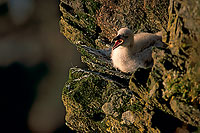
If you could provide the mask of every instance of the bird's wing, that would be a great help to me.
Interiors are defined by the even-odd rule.
[[[139,52],[140,52],[149,47],[154,46],[157,41],[161,41],[162,39],[162,37],[160,36],[154,35],[156,34],[146,33],[139,33],[141,34],[136,34],[134,37],[134,45],[135,49],[137,49],[136,53]]]

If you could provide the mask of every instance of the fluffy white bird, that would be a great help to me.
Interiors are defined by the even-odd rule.
[[[112,40],[115,41],[114,47],[113,45],[111,55],[112,62],[114,67],[117,68],[123,72],[132,72],[136,70],[136,69],[140,67],[143,68],[151,67],[153,65],[152,54],[152,47],[154,46],[158,47],[163,46],[161,32],[156,33],[158,34],[145,33],[133,34],[133,33],[130,29],[126,28],[121,28],[118,32],[117,36]]]

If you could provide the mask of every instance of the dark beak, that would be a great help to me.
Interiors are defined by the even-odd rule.
[[[115,37],[112,41],[113,44],[114,42],[113,48],[112,46],[112,50],[113,50],[119,46],[125,41],[123,40],[121,35],[119,35]]]
[[[121,35],[116,36],[114,39],[113,37],[112,43],[113,43],[118,40],[121,39]]]

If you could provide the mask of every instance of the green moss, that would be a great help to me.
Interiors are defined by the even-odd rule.
[[[75,87],[74,92],[75,90],[74,94],[72,94],[76,101],[81,104],[81,105],[86,106],[92,101],[96,101],[95,100],[99,101],[101,99],[102,87],[101,89],[102,84],[105,84],[104,81],[99,79],[99,78],[92,76],[90,78],[90,76],[85,79],[86,80],[81,80],[79,83],[74,86]]]
[[[95,1],[96,0],[82,0],[83,3],[86,7],[88,11],[88,14],[95,15],[96,15],[96,13],[99,9],[101,6],[101,4],[100,3]]]
[[[100,9],[100,5],[99,3],[92,0],[88,1],[84,0],[86,1],[80,1],[82,2],[83,10],[85,10],[85,12],[81,12],[78,10],[73,10],[73,15],[71,12],[67,12],[67,9],[65,9],[65,3],[60,4],[61,10],[63,14],[63,20],[59,23],[61,23],[61,28],[64,27],[65,27],[64,31],[63,29],[61,30],[64,35],[73,43],[76,43],[77,41],[81,41],[85,43],[87,45],[93,47],[97,47],[93,44],[95,44],[95,39],[97,39],[99,33],[97,23],[96,25],[96,21],[95,14],[99,7]],[[74,32],[76,33],[76,37],[75,38],[71,38],[74,36]],[[90,3],[89,5],[87,4]],[[76,32],[77,31],[79,32]]]
[[[188,19],[196,15],[191,5],[184,1],[170,0],[170,6],[168,0],[160,2],[154,1],[139,1],[135,3],[131,1],[112,1],[80,0],[75,1],[63,0],[68,6],[61,8],[63,15],[60,23],[61,27],[61,32],[70,40],[75,43],[78,50],[82,55],[82,62],[88,65],[89,71],[73,67],[70,71],[69,79],[63,90],[63,102],[66,107],[66,117],[67,125],[71,128],[80,132],[133,132],[137,130],[141,132],[158,132],[164,130],[154,123],[155,118],[157,111],[163,112],[167,117],[169,113],[175,120],[190,124],[196,127],[199,125],[199,119],[198,112],[199,102],[200,84],[199,86],[200,76],[199,50],[197,50],[200,46],[198,42],[199,38],[199,31],[197,27],[198,22]],[[113,37],[118,28],[126,26],[133,30],[135,33],[143,31],[148,32],[156,32],[164,28],[163,40],[167,45],[166,47],[153,49],[153,54],[154,64],[152,68],[146,69],[138,69],[130,78],[130,74],[124,74],[113,68],[111,60],[107,55],[111,51],[106,51],[97,50],[98,46],[95,44],[97,38],[100,40],[108,40],[101,44],[108,44]],[[127,117],[133,113],[134,120],[130,123],[125,116],[122,121],[122,114],[128,111]],[[103,105],[111,105],[110,112],[102,109]],[[163,126],[167,121],[170,125],[171,121],[156,120]],[[71,10],[65,8],[71,5],[73,10]],[[167,11],[169,8],[169,18]],[[101,31],[101,36],[98,35]],[[82,42],[76,43],[78,41]]]

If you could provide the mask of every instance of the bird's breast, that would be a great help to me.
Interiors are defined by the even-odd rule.
[[[111,57],[113,64],[114,67],[119,69],[124,72],[132,72],[139,64],[136,58],[133,58],[132,54],[131,56],[128,49],[127,48],[119,47],[117,48],[116,49],[112,51]]]

